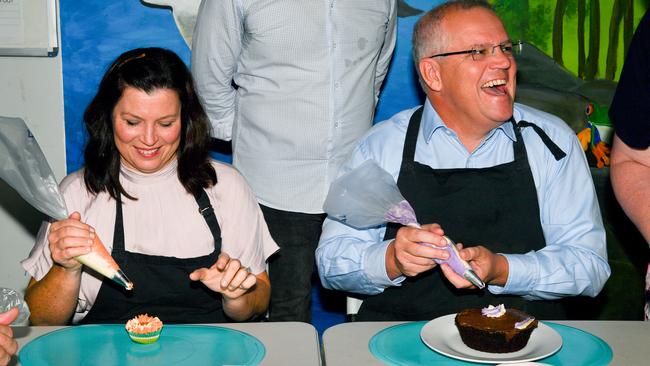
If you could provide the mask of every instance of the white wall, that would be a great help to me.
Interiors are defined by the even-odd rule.
[[[26,122],[47,157],[54,173],[59,182],[66,174],[62,71],[60,51],[56,57],[0,57],[0,116],[19,117]],[[29,279],[18,262],[27,256],[34,243],[35,235],[40,225],[42,215],[28,204],[9,186],[0,179],[0,287],[8,287],[23,292]]]

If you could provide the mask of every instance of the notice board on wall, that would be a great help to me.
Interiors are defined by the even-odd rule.
[[[56,56],[58,49],[57,0],[0,0],[0,56]]]

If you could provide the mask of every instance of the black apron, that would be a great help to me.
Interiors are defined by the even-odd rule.
[[[449,237],[468,246],[482,245],[496,253],[523,253],[544,248],[545,240],[541,226],[536,190],[529,165],[524,142],[519,127],[533,127],[558,160],[565,155],[538,126],[522,121],[517,124],[512,119],[517,140],[513,142],[514,158],[512,162],[486,168],[452,169],[435,169],[414,161],[417,140],[422,113],[421,107],[411,117],[406,135],[401,166],[397,184],[401,192],[413,207],[420,223],[439,223]],[[365,298],[356,319],[361,321],[376,320],[428,320],[467,308],[501,304],[526,311],[541,319],[564,319],[566,315],[561,303],[554,301],[527,301],[519,296],[493,295],[487,290],[456,289],[437,267],[414,277],[407,277],[400,287],[388,287],[383,293]],[[393,239],[401,225],[390,223],[387,228],[384,240]]]
[[[214,239],[214,252],[205,256],[183,259],[173,257],[155,256],[125,251],[122,206],[120,202],[116,202],[116,214],[112,255],[117,263],[134,284],[134,290],[128,291],[111,280],[104,278],[95,302],[91,309],[80,323],[122,323],[140,314],[147,313],[160,318],[166,323],[213,323],[230,321],[223,312],[220,294],[209,289],[200,282],[190,280],[189,274],[200,267],[208,268],[215,263],[221,250],[221,234],[218,222],[206,193],[202,189],[201,194],[195,196],[201,214],[208,225]]]

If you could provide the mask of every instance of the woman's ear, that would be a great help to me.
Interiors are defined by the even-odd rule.
[[[430,58],[425,58],[420,60],[419,64],[418,64],[421,77],[424,82],[430,90],[435,91],[440,91],[442,87],[442,81],[440,77],[440,65],[436,59]]]

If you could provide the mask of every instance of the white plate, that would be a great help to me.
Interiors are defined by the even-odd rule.
[[[425,324],[420,333],[421,340],[429,347],[435,351],[449,357],[465,361],[484,363],[510,363],[534,361],[552,355],[562,347],[562,337],[558,332],[541,322],[538,323],[538,327],[532,333],[528,343],[524,348],[518,351],[509,353],[490,353],[478,351],[468,347],[462,341],[454,322],[455,314],[450,314],[432,320]]]

